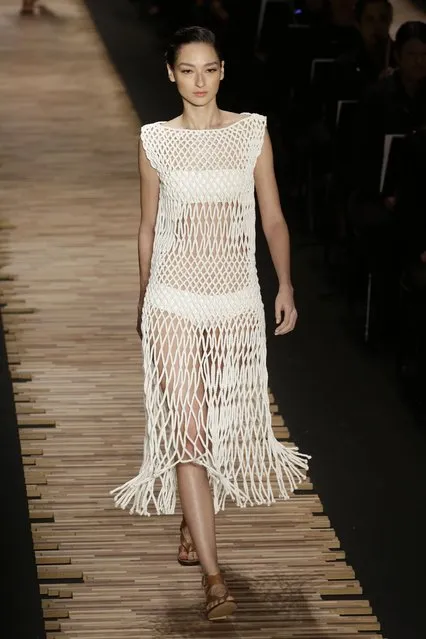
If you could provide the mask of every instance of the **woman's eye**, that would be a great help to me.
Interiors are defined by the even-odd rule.
[[[187,69],[183,70],[182,71],[183,74],[188,74],[192,72],[191,70]]]
[[[207,70],[207,72],[212,73],[212,72],[216,72],[218,70],[215,68],[211,68]]]

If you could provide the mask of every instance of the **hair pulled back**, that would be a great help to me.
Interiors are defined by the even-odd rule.
[[[175,32],[166,50],[165,54],[166,62],[172,69],[176,62],[180,50],[185,44],[200,43],[209,45],[213,47],[220,61],[224,60],[216,36],[213,32],[206,28],[198,26],[191,26],[189,27],[182,28]]]

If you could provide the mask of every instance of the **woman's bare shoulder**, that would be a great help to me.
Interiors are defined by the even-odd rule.
[[[227,126],[235,123],[243,119],[249,115],[248,113],[238,113],[227,111],[221,111],[222,121],[222,126]]]
[[[182,116],[180,115],[168,121],[163,121],[158,123],[168,128],[172,128],[176,129],[183,128],[182,123]]]

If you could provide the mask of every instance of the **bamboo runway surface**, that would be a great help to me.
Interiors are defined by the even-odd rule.
[[[135,329],[138,282],[136,240],[139,212],[136,148],[139,124],[80,0],[49,1],[49,11],[35,19],[21,20],[16,16],[16,1],[0,1],[1,100],[0,104],[2,208],[0,223],[1,298],[10,368],[13,382],[41,590],[49,638],[84,639],[182,637],[341,639],[380,637],[379,626],[311,485],[306,482],[289,502],[240,510],[232,505],[217,517],[220,558],[240,607],[234,620],[213,625],[204,620],[199,569],[179,567],[176,560],[180,516],[141,518],[114,508],[109,490],[136,474],[140,464],[143,429],[141,418],[142,385],[139,341]],[[289,436],[271,394],[276,437],[285,441]]]

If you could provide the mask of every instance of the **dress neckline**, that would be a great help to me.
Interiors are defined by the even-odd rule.
[[[244,116],[227,125],[222,127],[201,129],[196,129],[179,127],[175,127],[167,126],[166,121],[159,121],[158,124],[161,128],[174,131],[181,132],[216,132],[226,130],[239,124],[251,118],[254,114],[246,112],[243,112],[238,115]]]

